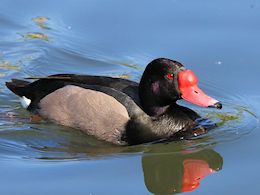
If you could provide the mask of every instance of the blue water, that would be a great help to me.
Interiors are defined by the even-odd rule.
[[[254,0],[247,1],[237,0],[208,2],[200,0],[130,1],[73,0],[63,1],[2,0],[0,7],[0,170],[0,194],[64,194],[173,194],[185,191],[184,179],[196,176],[198,182],[186,193],[197,194],[257,194],[259,190],[260,150],[259,142],[260,136],[259,116],[260,112],[259,68],[260,58],[260,1]],[[99,141],[76,130],[46,122],[40,123],[30,123],[30,114],[21,107],[16,96],[7,90],[4,83],[12,78],[21,78],[31,76],[40,76],[58,73],[72,73],[102,75],[127,78],[138,82],[147,63],[158,57],[166,57],[180,61],[195,72],[199,78],[201,88],[210,95],[223,102],[223,109],[219,110],[199,108],[181,101],[180,103],[192,108],[202,115],[218,123],[218,127],[206,135],[192,140],[175,142],[164,144],[150,144],[128,147],[118,147]],[[200,175],[203,170],[213,170],[210,174]]]

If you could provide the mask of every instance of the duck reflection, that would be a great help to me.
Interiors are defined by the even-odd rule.
[[[173,153],[160,153],[152,154],[153,152],[146,153],[142,158],[142,166],[143,168],[145,185],[150,192],[156,194],[172,194],[180,192],[187,192],[195,190],[200,184],[201,179],[220,170],[223,164],[223,160],[220,154],[211,149],[205,149],[200,151],[190,152],[186,151]]]

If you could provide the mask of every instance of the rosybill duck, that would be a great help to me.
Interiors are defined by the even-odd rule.
[[[211,107],[221,109],[222,106],[220,102],[206,95],[198,86],[198,79],[192,71],[187,69],[179,62],[164,58],[158,58],[149,63],[146,68],[139,83],[125,79],[99,76],[68,74],[60,74],[37,78],[35,82],[30,82],[22,80],[14,79],[10,82],[6,82],[6,85],[10,90],[21,98],[22,105],[33,114],[62,125],[78,129],[101,140],[120,145],[132,145],[170,139],[177,139],[192,134],[197,125],[197,121],[200,117],[197,113],[190,109],[177,104],[176,100],[183,99],[202,107]]]

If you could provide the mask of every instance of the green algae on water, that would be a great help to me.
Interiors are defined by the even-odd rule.
[[[15,70],[19,70],[19,67],[16,65],[11,64],[9,61],[0,61],[0,69]]]
[[[238,115],[236,115],[229,113],[223,113],[211,112],[213,113],[208,113],[206,116],[206,118],[213,119],[217,119],[220,121],[216,123],[218,124],[216,125],[220,126],[228,122],[239,120],[240,119],[239,114],[241,113],[238,113]]]
[[[32,19],[36,25],[40,27],[42,29],[50,30],[52,28],[48,27],[47,21],[48,22],[50,19],[48,17],[42,16],[37,16],[39,17],[32,18]]]
[[[25,39],[37,39],[45,41],[49,41],[49,39],[48,35],[43,33],[37,32],[29,32],[21,36]]]

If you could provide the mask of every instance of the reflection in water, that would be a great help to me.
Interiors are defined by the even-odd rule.
[[[223,164],[223,160],[220,154],[211,149],[204,149],[204,150],[193,152],[192,153],[188,152],[167,153],[156,155],[145,154],[142,159],[142,166],[143,168],[145,185],[150,192],[156,194],[169,194],[181,192],[186,192],[194,190],[200,185],[200,180],[206,176],[211,174],[221,169]]]

